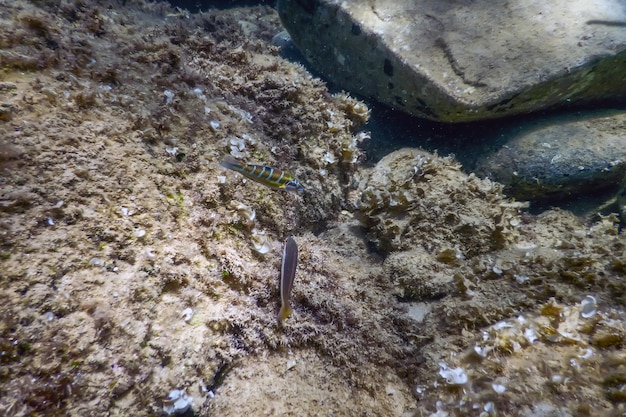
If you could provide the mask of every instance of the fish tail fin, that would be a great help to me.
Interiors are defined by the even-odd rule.
[[[240,170],[244,165],[244,164],[236,159],[232,156],[230,155],[226,155],[222,161],[220,163],[221,166],[228,169],[235,170]]]
[[[292,312],[291,306],[287,304],[282,306],[281,307],[279,315],[279,320],[281,323],[289,317],[291,316]]]

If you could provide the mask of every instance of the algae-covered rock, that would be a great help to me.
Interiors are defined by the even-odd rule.
[[[431,253],[451,249],[459,252],[459,256],[471,256],[501,247],[504,241],[513,239],[518,206],[510,203],[502,194],[502,187],[492,181],[463,173],[458,163],[449,157],[441,157],[416,149],[402,149],[386,156],[361,179],[359,190],[359,200],[356,204],[360,218],[369,231],[369,237],[381,251],[386,253],[418,247],[422,247]]]
[[[299,66],[282,59],[269,40],[281,29],[277,14],[268,6],[191,15],[161,2],[91,3],[14,1],[2,5],[0,32],[0,106],[11,111],[0,114],[0,259],[2,266],[0,318],[1,384],[0,413],[10,415],[55,414],[102,415],[119,410],[124,414],[160,414],[174,389],[192,395],[194,411],[209,405],[209,395],[219,386],[231,362],[263,346],[297,345],[306,332],[288,335],[276,325],[275,297],[283,238],[319,230],[339,216],[360,155],[358,126],[368,118],[368,107],[346,94],[330,95],[325,85]],[[305,185],[302,195],[269,188],[219,166],[227,153],[246,161],[286,169]],[[333,319],[338,309],[324,307],[320,290],[313,310]],[[303,304],[294,301],[296,316]],[[311,323],[310,335],[320,334]],[[356,357],[356,344],[347,358]],[[340,343],[329,342],[327,352]]]
[[[257,415],[422,415],[521,414],[517,410],[582,410],[579,414],[600,415],[602,410],[619,411],[622,398],[626,246],[611,215],[588,224],[559,209],[535,217],[501,195],[499,184],[463,174],[454,160],[415,150],[400,150],[369,170],[361,168],[359,142],[369,137],[357,129],[369,114],[363,104],[343,94],[330,94],[325,85],[298,66],[282,60],[269,40],[281,29],[275,11],[265,7],[210,11],[195,15],[154,2],[30,2],[19,0],[2,3],[0,33],[1,57],[18,59],[0,75],[0,101],[15,107],[10,119],[0,123],[0,414],[5,415],[160,415],[178,412],[224,416]],[[226,154],[288,170],[306,185],[302,195],[268,188],[220,167],[219,160]],[[298,246],[298,263],[291,297],[293,315],[279,325],[281,258],[284,239],[292,235]],[[592,341],[593,356],[580,348]]]
[[[404,301],[417,300],[435,300],[440,299],[455,291],[453,280],[455,268],[447,266],[441,263],[433,256],[420,247],[412,250],[393,252],[384,261],[384,271],[391,279],[396,289],[396,295]],[[427,276],[423,276],[427,270]]]
[[[505,185],[505,192],[519,199],[541,200],[545,201],[597,192],[613,188],[623,179],[626,172],[626,138],[623,133],[626,126],[626,114],[617,111],[603,116],[592,115],[572,121],[567,120],[551,123],[547,122],[526,130],[510,139],[501,147],[485,155],[476,168],[477,175],[487,176]]]
[[[282,0],[278,2],[278,11],[295,44],[316,69],[349,91],[370,97],[410,114],[435,120],[453,122],[488,119],[567,105],[571,103],[620,97],[626,93],[625,63],[626,33],[623,29],[626,13],[620,0],[589,2],[585,0],[544,2],[539,0],[527,0],[495,5],[488,0],[461,3],[452,1],[422,0],[412,2],[377,0],[318,0],[314,1]]]

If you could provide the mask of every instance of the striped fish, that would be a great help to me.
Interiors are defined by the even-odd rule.
[[[293,237],[289,237],[285,242],[282,261],[281,270],[280,290],[281,298],[281,308],[279,314],[279,322],[281,323],[290,316],[292,311],[290,301],[290,297],[297,267],[298,257],[298,250],[297,245]]]
[[[237,160],[229,154],[219,163],[222,167],[230,169],[240,173],[246,177],[262,184],[270,188],[277,189],[284,189],[288,191],[298,192],[302,192],[304,189],[300,182],[293,178],[291,174],[276,168],[261,165],[251,164],[247,164]]]

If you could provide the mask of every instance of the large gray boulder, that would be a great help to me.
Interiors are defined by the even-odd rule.
[[[476,174],[493,179],[504,185],[506,194],[522,200],[545,201],[555,201],[573,196],[592,193],[605,190],[615,189],[626,174],[626,113],[620,111],[608,112],[597,114],[578,115],[570,120],[548,120],[534,127],[529,126],[514,137],[509,138],[500,147],[484,152],[475,169]]]
[[[345,89],[374,99],[414,115],[440,121],[455,122],[494,118],[571,104],[626,96],[626,3],[622,0],[520,0],[514,1],[470,0],[278,0],[278,9],[282,22],[301,51],[316,69]]]

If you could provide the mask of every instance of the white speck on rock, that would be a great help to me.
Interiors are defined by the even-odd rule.
[[[496,393],[501,394],[505,392],[506,391],[506,387],[504,385],[498,384],[492,384],[492,388]]]
[[[441,362],[439,364],[441,368],[439,372],[440,376],[444,378],[448,384],[453,385],[465,385],[468,381],[468,377],[463,368],[459,367],[452,369],[448,368],[447,364]]]
[[[178,414],[182,414],[188,410],[191,406],[193,402],[193,398],[187,395],[184,390],[173,390],[168,394],[168,398],[165,405],[163,407],[163,411],[169,415]]]
[[[192,308],[189,307],[189,308],[184,309],[182,313],[183,319],[185,322],[189,322],[191,319],[194,313]]]
[[[581,301],[581,308],[580,315],[584,318],[589,318],[593,317],[596,313],[597,309],[597,301],[594,296],[588,295]]]
[[[524,330],[524,336],[526,339],[530,344],[534,343],[537,339],[535,331],[531,328],[528,328]]]
[[[168,105],[172,103],[174,97],[174,93],[172,91],[168,90],[164,90],[163,94],[165,95],[166,99],[165,104]]]

